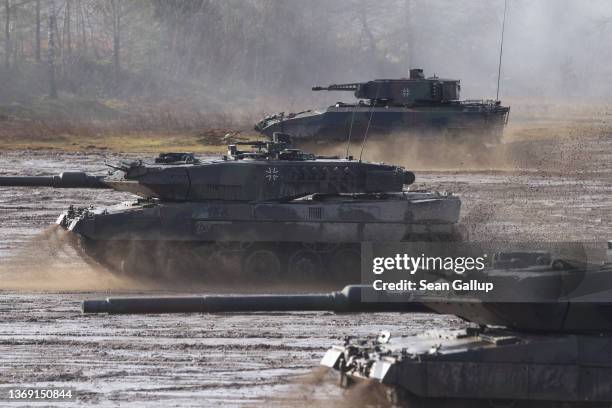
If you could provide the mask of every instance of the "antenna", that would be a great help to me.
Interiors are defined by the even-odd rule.
[[[498,70],[497,86],[496,97],[496,101],[499,101],[499,94],[500,82],[501,70],[503,51],[504,36],[507,6],[507,0],[504,0],[504,9],[502,26],[501,39],[499,59]]]
[[[378,99],[381,84],[379,83],[378,82],[375,98],[371,101],[372,104],[370,108],[370,113],[367,125],[364,134],[364,138],[362,144],[359,159],[360,163],[361,162],[364,149],[366,143],[369,130],[373,115],[376,102]]]
[[[356,109],[353,109],[352,115],[351,116],[351,120],[348,137],[346,150],[346,154],[345,158],[348,159],[349,157],[349,153],[351,137],[354,121]]]

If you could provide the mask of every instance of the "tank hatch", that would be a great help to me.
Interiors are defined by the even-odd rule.
[[[271,141],[262,141],[240,142],[235,143],[228,146],[228,152],[224,160],[242,160],[246,159],[257,160],[274,160],[295,161],[314,160],[318,157],[310,153],[306,153],[299,149],[291,148],[291,136],[280,132],[275,132]],[[240,150],[239,146],[249,146],[252,150]]]
[[[168,153],[160,153],[158,157],[154,159],[156,164],[190,164],[199,163],[199,159],[198,161],[193,153],[186,153],[182,152],[180,153],[170,152]]]

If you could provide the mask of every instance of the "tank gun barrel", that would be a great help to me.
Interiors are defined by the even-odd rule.
[[[316,311],[352,312],[392,312],[434,313],[419,302],[400,302],[393,298],[393,294],[385,292],[375,293],[371,286],[351,285],[346,287],[341,291],[317,294],[275,295],[216,295],[185,297],[129,298],[109,298],[102,300],[85,300],[82,304],[82,312],[86,314],[97,313],[121,314],[194,313],[243,312]],[[367,289],[374,292],[365,297]]]
[[[106,189],[111,188],[103,182],[103,176],[92,176],[82,172],[65,172],[54,176],[0,176],[0,187],[41,187],[64,188],[99,188]]]
[[[318,86],[312,87],[312,91],[320,91],[324,90],[329,91],[355,91],[363,84],[361,83],[349,83],[345,84],[333,84],[326,87]]]

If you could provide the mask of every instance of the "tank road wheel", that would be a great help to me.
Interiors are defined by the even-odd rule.
[[[129,241],[124,248],[124,252],[121,256],[119,263],[119,271],[122,276],[128,276],[134,272],[135,262],[135,258],[133,255],[133,244]]]
[[[208,280],[225,284],[240,283],[242,278],[241,269],[241,257],[242,253],[238,251],[222,250],[218,249],[211,253],[208,259],[203,272],[207,279]]]
[[[216,244],[219,249],[226,251],[241,251],[249,249],[253,244],[253,242],[245,241],[217,241]]]
[[[158,246],[158,262],[161,276],[170,281],[176,281],[182,278],[202,278],[201,271],[207,260],[210,244],[205,244],[197,245],[177,242],[175,243]]]
[[[441,235],[437,233],[429,232],[425,232],[423,233],[412,233],[407,235],[403,237],[402,242],[429,242],[436,243],[434,242],[452,241],[451,235]]]
[[[488,402],[488,406],[492,408],[513,408],[517,407],[518,400],[489,400]]]
[[[335,282],[346,284],[355,284],[360,282],[361,278],[361,253],[357,248],[345,247],[339,249],[332,254],[327,264],[329,280]]]
[[[313,281],[319,276],[323,275],[323,264],[320,256],[316,252],[309,250],[298,250],[291,255],[288,262],[288,272],[291,279]]]
[[[281,260],[273,249],[259,248],[255,248],[248,252],[243,261],[242,268],[245,277],[252,282],[270,282],[277,279],[281,276],[282,264]]]
[[[176,279],[183,270],[183,268],[178,257],[172,255],[164,258],[160,258],[160,262],[161,274],[164,280],[169,280]]]
[[[453,228],[453,232],[450,234],[449,241],[456,242],[465,242],[469,241],[469,231],[466,227],[466,226],[462,224],[458,224]]]
[[[157,270],[155,260],[155,254],[156,250],[153,243],[147,241],[133,240],[127,243],[124,254],[120,262],[120,270],[123,275],[138,278],[154,278]]]
[[[150,276],[157,279],[166,280],[172,278],[171,273],[178,270],[172,262],[173,258],[171,255],[176,251],[171,248],[168,242],[159,241],[151,244],[152,246],[149,252],[143,254],[143,258],[149,258],[144,262],[150,266]]]
[[[314,252],[319,253],[326,253],[331,252],[336,249],[339,245],[338,243],[315,242],[303,242],[303,247]]]

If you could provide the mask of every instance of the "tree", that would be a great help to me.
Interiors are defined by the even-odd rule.
[[[415,53],[414,46],[415,41],[414,41],[413,18],[412,20],[413,11],[413,7],[412,0],[405,0],[404,6],[405,10],[405,31],[406,29],[405,38],[406,48],[404,52],[404,68],[407,73],[410,68],[417,66],[414,57]]]
[[[56,25],[55,4],[55,0],[50,0],[49,24],[48,31],[48,71],[49,91],[49,95],[53,100],[58,98],[56,78],[55,71],[55,41]]]
[[[35,17],[36,21],[35,44],[35,52],[36,62],[41,63],[41,33],[40,10],[40,0],[36,0],[35,8],[36,12]]]
[[[72,49],[71,26],[71,0],[65,0],[65,4],[63,26],[63,33],[62,64],[63,66],[70,62],[72,55]]]
[[[76,15],[77,23],[77,31],[76,29],[77,39],[80,35],[80,51],[81,55],[85,55],[87,50],[87,42],[85,20],[85,16],[83,8],[82,0],[78,0],[77,5],[77,17]],[[78,23],[80,20],[80,31]]]
[[[113,37],[113,68],[115,83],[117,85],[119,80],[120,66],[120,28],[121,4],[120,0],[111,0],[111,13],[112,17]]]
[[[11,48],[10,37],[10,0],[5,0],[5,68],[8,69],[10,68],[10,52]]]

